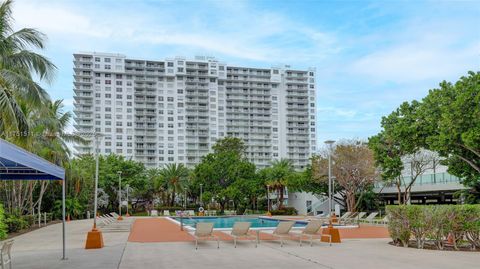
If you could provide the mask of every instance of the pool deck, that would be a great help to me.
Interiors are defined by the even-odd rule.
[[[129,242],[179,242],[185,242],[194,241],[194,238],[185,229],[182,232],[178,224],[164,217],[159,217],[155,218],[151,218],[137,219],[134,223],[128,239]],[[375,226],[361,225],[360,227],[352,228],[339,229],[341,239],[362,238],[366,239],[371,238],[389,238],[388,230],[382,226]],[[213,232],[222,240],[233,240],[227,233],[220,231]],[[260,233],[260,240],[273,240],[273,237],[265,233]],[[256,233],[252,231],[252,235]]]
[[[178,226],[163,217],[157,218],[136,218],[135,229],[150,228],[150,234],[142,239],[155,236],[160,232],[163,242],[132,242],[128,239],[139,235],[138,230],[132,230],[132,234],[125,232],[103,232],[105,247],[101,249],[84,250],[84,246],[87,232],[92,228],[92,219],[67,222],[67,260],[61,260],[61,224],[55,224],[15,237],[15,242],[12,250],[13,268],[44,269],[72,269],[95,268],[109,269],[172,268],[266,268],[283,269],[300,268],[370,269],[374,268],[411,269],[447,269],[456,268],[469,269],[478,268],[479,253],[466,252],[421,250],[391,246],[388,238],[366,239],[355,239],[343,238],[342,244],[333,244],[331,247],[324,243],[315,242],[313,247],[305,246],[300,247],[296,241],[287,241],[283,248],[278,241],[266,240],[261,242],[256,249],[251,242],[239,242],[237,248],[233,248],[233,242],[228,240],[222,241],[218,250],[215,242],[201,242],[197,251],[188,234],[180,232]],[[359,228],[365,230],[366,226]]]

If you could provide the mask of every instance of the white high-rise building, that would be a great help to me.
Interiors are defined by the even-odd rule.
[[[130,59],[123,55],[104,53],[74,53],[74,98],[75,128],[80,132],[98,132],[106,135],[100,143],[100,154],[116,153],[144,163],[147,167],[159,167],[167,163],[183,163],[191,167],[200,162],[202,157],[208,153],[217,139],[229,136],[242,138],[247,146],[247,157],[259,167],[265,167],[274,159],[286,158],[292,160],[297,169],[303,169],[309,162],[309,158],[316,149],[315,104],[315,69],[295,70],[288,66],[267,68],[243,67],[231,66],[208,57],[197,57],[192,60],[178,57],[161,60],[148,60]],[[84,145],[76,145],[77,154],[93,153],[94,142]]]

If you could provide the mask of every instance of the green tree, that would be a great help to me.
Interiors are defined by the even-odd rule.
[[[241,184],[235,182],[245,180],[249,180],[255,177],[255,165],[246,159],[243,152],[245,147],[243,141],[237,138],[232,138],[228,137],[220,140],[213,146],[214,152],[207,155],[202,158],[202,162],[197,165],[194,170],[192,176],[194,180],[194,185],[198,186],[203,183],[203,191],[211,193],[216,201],[220,204],[221,210],[223,211],[228,201],[242,199],[239,194],[238,188]]]
[[[264,168],[261,173],[265,179],[267,185],[271,188],[277,192],[277,197],[278,207],[280,210],[283,206],[284,198],[284,192],[290,181],[299,176],[295,171],[291,161],[287,159],[282,159],[280,160],[275,160],[271,162],[271,167]]]
[[[5,0],[0,6],[0,120],[0,136],[4,137],[8,136],[7,132],[12,132],[19,131],[21,135],[28,135],[29,127],[27,117],[22,110],[20,105],[21,100],[25,100],[30,106],[37,108],[41,106],[43,102],[49,99],[47,92],[32,78],[36,76],[43,82],[51,82],[54,75],[55,67],[47,58],[33,51],[45,48],[44,47],[45,36],[40,32],[31,28],[24,28],[17,31],[13,31],[12,4],[12,0]]]
[[[122,156],[114,154],[111,154],[107,156],[99,156],[99,188],[102,188],[109,197],[108,205],[106,209],[115,210],[118,208],[118,191],[119,177],[118,172],[121,171],[121,177],[122,191],[128,183],[133,190],[141,188],[144,183],[145,172],[145,168],[143,164],[139,162],[131,160],[127,160]],[[94,171],[94,165],[91,169]]]
[[[428,95],[422,101],[422,105],[419,111],[418,121],[422,124],[419,130],[420,135],[426,137],[424,146],[429,149],[437,152],[446,159],[442,162],[448,166],[448,172],[462,179],[464,184],[471,187],[480,186],[480,72],[469,72],[467,76],[461,77],[455,84],[444,81],[440,83],[439,88],[430,90]]]
[[[189,170],[182,164],[167,164],[160,172],[160,176],[166,190],[169,190],[170,194],[171,194],[170,205],[174,207],[175,201],[176,193],[182,191],[186,183],[189,174]]]
[[[369,147],[373,152],[376,165],[380,168],[382,180],[387,184],[392,184],[396,186],[398,199],[399,203],[409,203],[410,191],[416,180],[430,165],[433,157],[424,152],[425,138],[419,131],[422,127],[418,119],[421,103],[417,101],[412,101],[411,103],[405,102],[388,116],[382,118],[381,125],[383,130],[378,134],[369,138]],[[401,173],[407,169],[412,173],[409,181],[407,183]],[[404,166],[408,163],[408,167]]]
[[[415,180],[415,174],[421,174],[422,166],[422,161],[415,162],[412,166],[416,173],[412,176],[413,180],[409,183],[403,184],[401,174],[405,167],[404,162],[407,157],[413,157],[423,150],[430,150],[438,153],[444,159],[440,162],[448,166],[448,172],[462,179],[463,184],[479,190],[480,188],[480,72],[469,72],[467,76],[461,78],[454,84],[445,81],[441,83],[439,88],[430,90],[428,95],[421,101],[404,102],[401,106],[389,115],[382,118],[382,131],[369,139],[370,148],[374,151],[375,159],[382,172],[382,178],[388,182],[394,183],[399,191],[398,197],[401,201],[400,186],[405,185],[405,194],[409,193],[409,189]],[[408,194],[402,198],[408,201]]]

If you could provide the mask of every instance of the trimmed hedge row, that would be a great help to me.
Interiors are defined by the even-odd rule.
[[[453,248],[458,251],[458,245],[463,242],[468,242],[472,249],[480,248],[480,205],[401,205],[399,206],[387,206],[386,210],[389,218],[388,229],[395,244],[400,244],[407,248],[412,236],[415,240],[418,248],[423,248],[427,241],[433,242],[438,249],[443,249],[446,240],[450,239],[453,243]]]
[[[298,213],[298,211],[293,207],[282,207],[281,209],[273,210],[272,210],[269,212],[273,215],[297,215]]]

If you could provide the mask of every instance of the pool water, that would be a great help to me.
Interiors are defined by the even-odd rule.
[[[260,218],[256,217],[240,216],[234,216],[230,217],[203,217],[183,218],[183,223],[188,226],[195,227],[195,224],[199,222],[214,222],[214,228],[232,228],[235,222],[251,222],[251,228],[276,227],[278,224],[279,220]],[[306,222],[296,222],[294,227],[302,227],[306,226]],[[173,219],[180,222],[180,217],[174,217]]]

